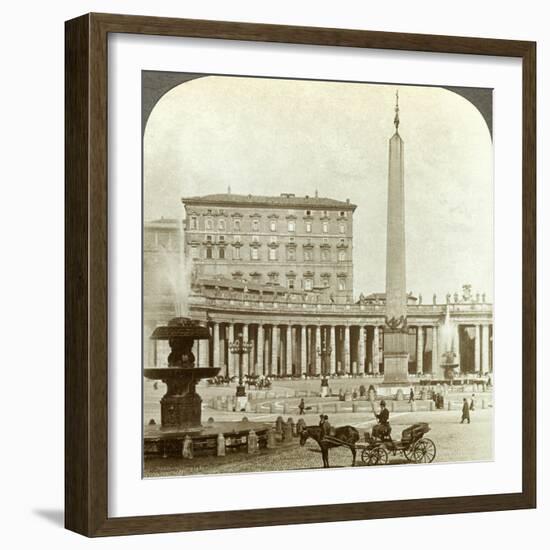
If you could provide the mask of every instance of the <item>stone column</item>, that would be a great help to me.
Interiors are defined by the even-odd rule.
[[[304,324],[301,327],[301,364],[300,366],[302,375],[307,373],[307,328]]]
[[[483,374],[489,374],[489,326],[484,323],[481,327],[481,366]]]
[[[315,374],[321,374],[321,358],[317,352],[317,348],[321,348],[322,343],[321,342],[321,328],[319,324],[315,330],[315,345],[312,351],[314,353],[315,361]]]
[[[232,377],[236,375],[235,368],[235,358],[234,354],[229,351],[228,356],[228,377]],[[234,323],[230,323],[228,326],[228,338],[229,342],[233,342],[235,339]]]
[[[438,333],[438,326],[434,325],[432,328],[432,376],[439,376],[440,372],[439,359]]]
[[[199,341],[199,366],[206,367],[210,366],[209,363],[209,340],[204,339]]]
[[[286,351],[285,374],[287,375],[292,375],[292,326],[289,324],[286,329]]]
[[[274,374],[278,374],[278,363],[279,341],[279,327],[273,324],[272,331],[272,350],[271,366],[270,373],[276,375]]]
[[[258,325],[257,340],[257,370],[256,374],[260,375],[264,374],[264,370],[263,366],[264,362],[264,329],[263,325]]]
[[[365,331],[364,326],[361,325],[359,328],[358,354],[358,374],[364,374],[365,370],[365,354],[366,348],[365,335]]]
[[[417,367],[416,371],[417,375],[421,375],[423,372],[423,363],[424,341],[424,335],[423,330],[424,330],[422,326],[417,326],[417,347],[416,351],[417,359]]]
[[[464,371],[463,370],[460,359],[460,326],[457,322],[454,325],[453,342],[454,340],[454,350],[456,354],[456,360],[459,366],[458,367],[458,372],[462,373]]]
[[[480,325],[476,323],[475,327],[475,331],[474,354],[474,364],[475,372],[480,373],[481,351]]]
[[[315,355],[316,357],[315,348],[315,327],[309,327],[308,351],[308,374],[312,374],[310,371],[311,368],[315,373],[316,360]]]
[[[372,355],[373,357],[373,374],[378,375],[380,371],[379,370],[379,364],[380,360],[379,355],[379,327],[374,325],[373,330]]]
[[[330,330],[330,345],[332,349],[332,352],[330,356],[330,373],[333,374],[336,372],[336,330],[334,325],[331,325]]]
[[[225,376],[227,373],[226,352],[227,344],[227,333],[224,325],[220,324],[219,350],[219,359],[221,367],[222,367],[219,374]]]
[[[344,345],[344,364],[345,372],[347,373],[351,372],[350,365],[350,326],[346,324],[345,328]]]
[[[220,367],[220,341],[219,337],[220,329],[218,322],[214,322],[212,327],[213,341],[213,367]]]
[[[243,377],[248,374],[250,374],[250,366],[249,355],[251,354],[244,354],[243,357]],[[249,338],[249,328],[248,324],[244,324],[243,327],[242,333],[244,342],[248,342]]]

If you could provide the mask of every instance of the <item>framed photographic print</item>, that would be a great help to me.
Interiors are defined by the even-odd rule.
[[[536,423],[535,44],[531,42],[101,14],[90,14],[66,22],[66,528],[90,536],[227,528],[528,508],[536,506]]]

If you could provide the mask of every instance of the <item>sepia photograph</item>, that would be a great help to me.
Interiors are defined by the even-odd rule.
[[[142,71],[142,321],[143,476],[147,478],[361,467],[390,467],[494,460],[493,355],[494,262],[493,89],[387,83],[331,81]]]

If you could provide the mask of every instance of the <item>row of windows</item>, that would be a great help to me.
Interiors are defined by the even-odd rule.
[[[233,248],[229,251],[224,247],[206,247],[204,259],[229,259],[238,260],[243,259],[244,255],[240,247]],[[275,248],[269,248],[267,252],[267,259],[271,261],[276,261],[283,257],[288,261],[297,261],[297,257],[296,250],[291,248],[286,249],[286,255],[284,256]],[[262,260],[262,253],[258,248],[252,247],[249,251],[249,260]],[[304,249],[302,256],[303,261],[310,262],[315,261],[314,251],[310,249]],[[320,260],[327,262],[332,261],[332,255],[330,250],[322,249],[320,252]],[[338,262],[343,262],[347,261],[347,254],[345,250],[338,250],[337,257]],[[193,246],[191,249],[191,257],[194,259],[200,259],[200,251],[199,247]]]
[[[205,238],[206,243],[212,244],[216,242],[221,243],[226,243],[226,235],[206,235]],[[271,235],[269,238],[269,243],[274,244],[279,243],[279,238],[275,235]],[[242,243],[242,235],[233,235],[232,239],[234,243]],[[251,243],[260,243],[260,235],[251,235]],[[346,243],[345,238],[340,238],[338,242],[339,245],[345,245]],[[292,244],[296,242],[294,237],[289,237],[288,244]],[[323,240],[323,245],[329,245],[329,238],[325,237]],[[310,238],[308,238],[305,244],[311,245],[313,246]]]
[[[228,231],[228,225],[225,219],[219,219],[216,225],[213,218],[206,218],[204,227],[206,231],[213,231],[217,225],[217,231]],[[189,219],[189,230],[199,230],[199,221],[197,216],[191,216]],[[271,219],[268,224],[269,231],[274,232],[279,232],[279,220]],[[297,225],[295,220],[287,220],[286,225],[287,231],[291,233],[296,232]],[[235,219],[232,223],[232,228],[234,232],[241,232],[242,228],[242,224],[240,219]],[[260,232],[260,219],[254,218],[251,223],[251,228],[253,232]],[[304,223],[303,230],[307,233],[313,233],[313,222],[307,219]],[[342,221],[337,224],[338,233],[345,234],[347,230],[347,226],[346,222]],[[322,221],[320,228],[322,233],[329,233],[330,226],[329,221]]]

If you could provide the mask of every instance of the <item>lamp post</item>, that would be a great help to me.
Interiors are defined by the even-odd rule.
[[[239,333],[236,340],[228,344],[230,352],[239,356],[239,378],[236,390],[237,404],[236,410],[244,410],[246,406],[247,400],[243,377],[243,357],[245,354],[249,354],[253,346],[252,342],[244,342],[242,333]]]
[[[329,388],[328,384],[327,371],[326,365],[329,361],[332,351],[332,347],[326,343],[326,339],[321,345],[317,347],[317,353],[321,360],[321,397],[327,397]]]

